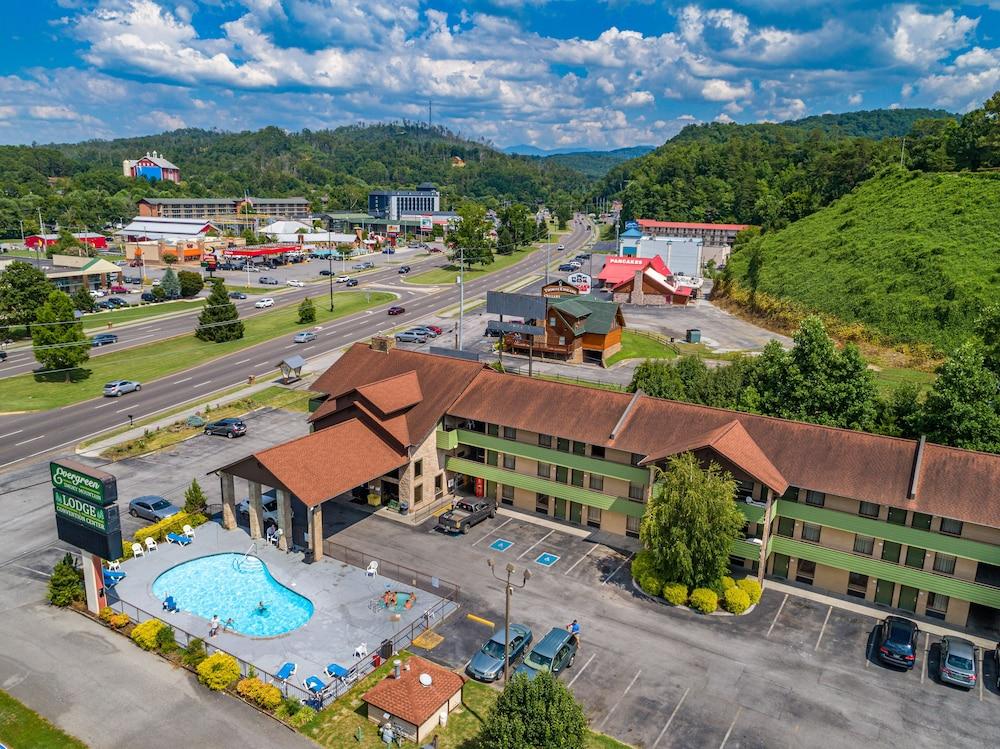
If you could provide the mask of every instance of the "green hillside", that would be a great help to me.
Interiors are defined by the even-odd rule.
[[[849,322],[861,322],[898,342],[928,342],[947,352],[969,333],[984,303],[1000,299],[1000,174],[936,173],[894,171],[868,181],[829,206],[786,227],[755,240],[764,254],[759,284],[760,291],[799,302],[810,309],[829,313]],[[731,264],[735,277],[746,285],[749,246],[733,254]]]
[[[608,173],[610,169],[621,163],[644,155],[654,150],[654,146],[636,146],[608,151],[584,151],[561,154],[547,155],[544,160],[578,171],[593,179],[599,179]]]

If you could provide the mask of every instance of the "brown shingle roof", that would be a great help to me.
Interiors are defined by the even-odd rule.
[[[371,384],[358,387],[356,391],[383,413],[387,415],[419,403],[423,398],[417,373],[413,370]]]
[[[364,694],[362,699],[373,706],[414,725],[419,726],[436,714],[464,685],[465,677],[417,656],[408,658],[409,671],[403,670],[398,680],[389,675]],[[424,686],[419,682],[420,675],[425,673],[431,676],[432,682],[430,686]]]

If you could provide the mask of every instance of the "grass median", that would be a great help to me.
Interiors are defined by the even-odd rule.
[[[82,322],[86,332],[113,331],[114,326],[136,321],[171,314],[181,313],[200,309],[206,301],[203,297],[198,299],[182,300],[148,304],[109,311],[92,313],[84,315]]]
[[[223,343],[204,342],[196,339],[192,333],[95,357],[82,368],[71,372],[67,383],[63,372],[20,375],[0,380],[0,412],[36,411],[61,407],[99,396],[104,382],[117,379],[136,380],[151,388],[150,381],[194,367],[221,356],[233,353],[284,335],[289,335],[315,326],[297,324],[297,304],[291,304],[244,320],[245,334],[242,339]],[[352,291],[335,294],[335,311],[331,313],[323,300],[316,300],[316,326],[394,300],[394,295],[384,292]],[[188,392],[180,385],[177,389],[179,398],[186,397]],[[257,373],[250,365],[247,375]]]
[[[0,741],[13,749],[86,749],[86,745],[77,739],[67,734],[5,692],[0,690]]]

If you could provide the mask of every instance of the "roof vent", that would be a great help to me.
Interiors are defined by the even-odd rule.
[[[419,677],[420,684],[425,687],[428,687],[432,685],[432,678],[429,674],[425,673],[421,673]]]

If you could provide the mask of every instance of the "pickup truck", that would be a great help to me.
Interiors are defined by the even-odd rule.
[[[496,514],[496,506],[493,500],[482,498],[472,500],[458,500],[452,509],[444,513],[438,520],[437,529],[450,533],[454,532],[467,533],[470,528],[488,517],[493,518]]]

